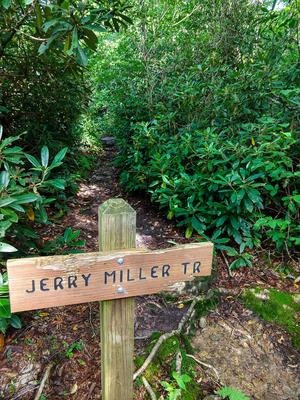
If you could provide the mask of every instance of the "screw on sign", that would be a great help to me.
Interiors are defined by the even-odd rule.
[[[133,400],[133,360],[134,322],[134,297],[163,291],[176,282],[191,281],[196,277],[211,275],[213,245],[209,242],[178,246],[168,249],[153,251],[135,249],[136,223],[136,212],[122,199],[111,199],[102,204],[99,208],[99,252],[95,253],[75,254],[67,256],[52,256],[9,260],[7,266],[10,290],[11,310],[16,312],[95,301],[100,301],[101,325],[101,354],[102,400]]]

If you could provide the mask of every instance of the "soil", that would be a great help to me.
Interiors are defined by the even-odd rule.
[[[297,288],[292,279],[284,279],[273,269],[266,267],[258,256],[255,268],[238,270],[229,278],[224,258],[217,257],[212,287],[226,288],[232,295],[223,297],[219,307],[207,315],[205,327],[196,331],[193,340],[196,358],[215,367],[223,383],[245,391],[252,399],[271,400],[295,400],[300,398],[299,363],[299,353],[291,346],[289,336],[278,327],[261,321],[242,306],[238,297],[243,288],[254,286],[273,287],[295,292]],[[0,351],[0,399],[33,399],[47,367],[52,364],[49,381],[44,390],[45,399],[101,399],[100,380],[99,320],[98,303],[47,309],[23,314],[24,327],[21,331],[9,331],[5,344]],[[112,197],[121,197],[127,200],[137,212],[137,246],[151,249],[169,247],[171,242],[182,243],[190,242],[174,224],[166,219],[147,197],[140,195],[127,195],[118,185],[118,172],[111,162],[115,153],[108,149],[99,159],[94,172],[86,182],[82,182],[77,196],[71,201],[69,213],[57,224],[53,224],[41,230],[41,237],[45,239],[60,234],[68,227],[81,230],[81,238],[87,241],[85,251],[96,251],[98,234],[97,215],[99,204]],[[169,302],[159,295],[136,298],[135,342],[137,354],[141,353],[153,331],[166,332],[175,329],[188,307],[183,304],[184,296],[175,301]],[[216,386],[215,377],[210,367],[199,371],[199,379],[207,394],[211,394]],[[142,387],[136,390],[137,399],[147,398]]]

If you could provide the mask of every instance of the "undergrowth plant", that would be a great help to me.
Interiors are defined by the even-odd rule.
[[[232,387],[226,386],[216,391],[216,394],[222,398],[222,399],[231,400],[250,400],[244,393]]]
[[[47,242],[43,242],[33,228],[33,223],[48,223],[47,208],[56,201],[57,192],[65,189],[65,181],[57,176],[53,178],[50,176],[53,170],[61,166],[67,151],[67,147],[61,150],[50,160],[48,147],[43,146],[41,150],[40,159],[24,152],[20,146],[15,146],[14,142],[18,141],[19,136],[2,139],[3,128],[0,124],[0,250],[1,256],[0,260],[3,266],[3,274],[0,270],[0,332],[5,333],[9,325],[15,328],[20,328],[21,322],[18,316],[11,314],[8,293],[8,280],[4,265],[9,253],[18,253],[18,255],[44,255],[53,253],[78,251],[77,248],[83,246],[84,242],[78,239],[79,231],[72,232],[71,228],[66,229],[65,234]],[[31,167],[28,168],[28,161]]]
[[[273,8],[268,1],[256,2],[245,0],[204,1],[200,3],[196,0],[171,2],[146,0],[135,5],[136,21],[123,35],[114,35],[102,41],[104,57],[95,56],[93,72],[94,89],[92,102],[100,132],[109,132],[117,137],[119,152],[117,163],[121,171],[120,179],[126,190],[147,192],[169,219],[174,219],[184,230],[187,238],[210,239],[229,259],[231,269],[252,265],[253,249],[262,245],[291,258],[299,255],[300,237],[299,214],[300,162],[300,144],[299,33],[300,7],[297,1],[281,2],[282,7]]]
[[[186,383],[190,382],[191,381],[191,377],[190,376],[186,374],[182,374],[182,375],[175,371],[173,371],[172,374],[173,382],[163,381],[161,383],[162,386],[168,394],[167,397],[160,396],[160,400],[175,400],[180,398],[182,394],[182,392],[186,392],[187,390]]]
[[[177,134],[170,135],[165,121],[154,121],[150,123],[141,123],[133,126],[132,142],[125,156],[122,152],[118,160],[123,166],[121,181],[129,190],[142,189],[149,192],[153,201],[157,202],[166,213],[168,219],[176,218],[179,226],[185,226],[185,234],[188,239],[195,233],[199,240],[210,239],[215,243],[216,247],[236,259],[230,264],[231,269],[243,266],[250,266],[252,257],[249,251],[260,245],[263,240],[275,245],[277,251],[295,252],[300,243],[299,209],[300,201],[299,187],[300,183],[299,158],[297,154],[298,142],[296,133],[291,132],[286,124],[277,124],[275,119],[268,117],[262,117],[256,123],[240,125],[235,136],[231,137],[230,131],[214,129],[198,130],[181,129]]]

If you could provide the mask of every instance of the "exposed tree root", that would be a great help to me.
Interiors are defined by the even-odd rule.
[[[211,365],[203,362],[192,355],[188,354],[186,354],[186,356],[192,359],[200,365],[205,367],[211,369],[214,373],[215,374],[217,383],[218,383],[222,385],[224,384],[221,382],[219,374],[215,367],[214,367]]]
[[[175,335],[177,335],[181,333],[186,323],[190,318],[198,301],[203,300],[205,296],[199,296],[194,299],[191,304],[187,312],[183,317],[180,322],[177,329],[165,334],[161,335],[148,356],[141,367],[134,373],[133,380],[134,380],[142,374],[147,368],[154,358],[162,343],[171,337]]]
[[[53,363],[50,363],[47,367],[44,374],[37,392],[34,398],[34,400],[39,400],[41,396],[45,385],[47,380],[48,380],[51,370],[53,366]]]
[[[143,375],[142,380],[144,385],[151,399],[152,400],[157,400],[156,394],[154,392],[146,378]]]

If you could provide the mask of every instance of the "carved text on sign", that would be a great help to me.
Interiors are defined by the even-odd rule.
[[[11,308],[13,312],[56,306],[127,297],[153,293],[164,290],[176,282],[193,280],[195,277],[211,275],[213,246],[210,242],[175,247],[157,251],[151,251],[137,250],[112,252],[108,254],[99,253],[79,254],[67,256],[58,256],[8,260],[8,270],[10,290]]]

